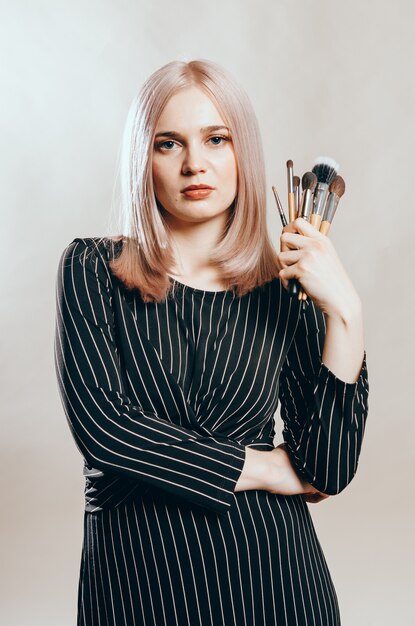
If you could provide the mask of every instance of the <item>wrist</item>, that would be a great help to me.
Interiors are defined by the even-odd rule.
[[[286,475],[288,454],[286,450],[285,444],[281,444],[269,452],[268,465],[268,472],[266,478],[266,489],[269,491],[274,493],[279,491]]]
[[[269,490],[271,482],[271,478],[275,467],[275,461],[274,456],[271,451],[254,451],[260,454],[256,457],[255,468],[255,474],[254,481],[257,486],[253,488],[265,490]]]
[[[280,477],[281,472],[282,460],[280,455],[276,448],[271,451],[266,451],[264,458],[264,464],[262,470],[261,478],[262,482],[262,489],[267,491],[271,491],[275,488],[276,482],[277,477]]]
[[[255,489],[262,490],[268,490],[270,475],[272,471],[272,460],[270,456],[272,453],[268,451],[263,451],[245,446],[246,453],[245,464],[235,488],[235,492]]]
[[[360,323],[362,319],[362,303],[360,298],[357,293],[356,295],[347,298],[343,303],[324,311],[326,322],[331,323],[337,323],[347,327],[355,325],[356,323]]]

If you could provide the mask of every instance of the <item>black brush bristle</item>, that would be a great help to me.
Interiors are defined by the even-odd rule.
[[[332,159],[328,157],[320,157],[316,160],[312,171],[317,177],[318,182],[321,183],[330,184],[336,176],[339,169],[339,165]]]

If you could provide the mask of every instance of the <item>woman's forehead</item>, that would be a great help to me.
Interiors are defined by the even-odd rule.
[[[198,131],[209,126],[226,126],[225,121],[212,99],[200,88],[195,86],[183,89],[173,94],[166,104],[159,118],[157,125],[157,132],[168,131],[174,130],[179,132],[181,128],[186,130],[190,128]],[[170,128],[169,125],[174,124],[175,128]]]

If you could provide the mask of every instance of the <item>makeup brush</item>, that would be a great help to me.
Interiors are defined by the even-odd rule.
[[[294,176],[293,179],[293,185],[295,200],[295,217],[297,217],[300,201],[300,179],[298,176]]]
[[[304,217],[308,222],[313,205],[314,192],[317,184],[317,175],[313,172],[306,172],[302,179],[303,195],[302,193],[301,205],[298,214],[299,217]],[[301,288],[298,294],[298,300],[306,300],[307,296]]]
[[[317,182],[317,176],[312,172],[306,172],[302,178],[303,194],[302,192],[301,202],[298,213],[298,217],[308,220],[311,212],[313,200],[313,195]],[[301,289],[299,292],[299,284],[297,280],[290,280],[288,288],[290,295],[298,295],[300,300]]]
[[[328,233],[337,208],[340,198],[344,195],[345,191],[345,181],[341,176],[337,175],[331,183],[329,187],[329,192],[326,206],[321,224],[319,231],[326,235]]]
[[[293,180],[293,160],[288,160],[286,164],[287,168],[287,176],[288,198],[288,204],[289,220],[291,223],[295,218],[295,200]]]
[[[286,219],[284,211],[275,186],[272,186],[272,188],[277,206],[280,216],[283,228],[287,225],[287,219]]]
[[[312,172],[306,172],[302,178],[302,185],[303,191],[300,205],[298,213],[298,217],[301,217],[309,221],[313,203],[313,196],[317,183],[317,179],[316,175]]]
[[[272,186],[272,188],[277,206],[280,216],[283,227],[287,226],[287,220],[280,200],[275,186]],[[294,280],[289,280],[289,288],[292,285],[293,290],[291,295],[294,295],[300,293],[300,287],[298,281]]]
[[[331,183],[329,187],[329,193],[322,220],[319,229],[322,234],[327,235],[329,230],[340,199],[345,191],[345,181],[341,176],[337,175]],[[304,301],[308,297],[302,290],[299,296]]]
[[[339,167],[338,163],[329,157],[318,157],[315,161],[312,171],[317,177],[317,186],[314,195],[314,203],[310,221],[317,229],[319,229],[327,198],[329,186],[337,174]]]

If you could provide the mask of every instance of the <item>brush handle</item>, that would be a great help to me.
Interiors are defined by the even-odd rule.
[[[310,217],[310,222],[318,231],[320,228],[322,218],[321,215],[315,214],[317,213],[312,213]]]
[[[289,216],[289,220],[290,222],[295,220],[296,218],[296,209],[295,196],[294,192],[289,192],[288,195],[288,202]]]
[[[330,222],[326,220],[322,221],[319,229],[322,234],[327,235],[330,229],[331,223],[331,222]]]
[[[301,288],[300,284],[299,283],[296,279],[290,279],[289,282],[288,287],[288,291],[291,297],[292,296],[297,296]]]

